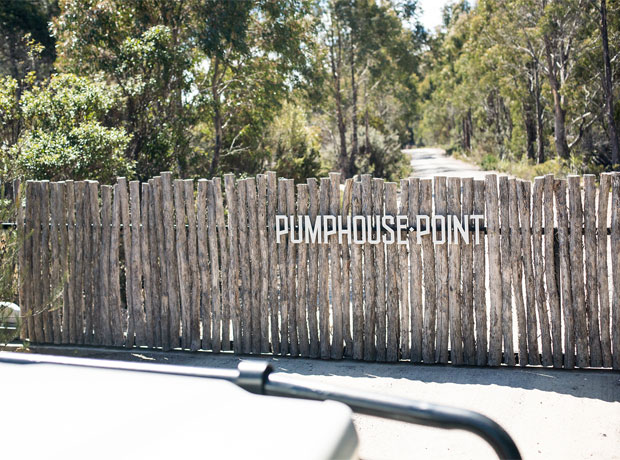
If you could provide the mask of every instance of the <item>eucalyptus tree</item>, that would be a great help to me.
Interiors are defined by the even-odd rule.
[[[55,41],[48,27],[48,23],[57,9],[54,0],[42,0],[37,2],[8,0],[0,3],[0,74],[10,75],[15,81],[20,82],[29,72],[36,71],[40,79],[48,75],[55,56]],[[39,50],[33,56],[33,51],[35,47]]]
[[[562,158],[567,160],[570,156],[570,151],[567,139],[566,124],[566,100],[564,84],[571,78],[575,67],[576,57],[580,50],[579,35],[585,19],[581,13],[586,2],[582,0],[570,0],[566,1],[552,0],[539,0],[540,14],[540,31],[544,46],[546,65],[546,72],[553,97],[554,117],[554,132],[556,152]]]
[[[620,165],[620,150],[617,127],[614,110],[614,101],[611,59],[609,45],[609,38],[607,14],[607,4],[606,0],[600,0],[595,3],[600,15],[600,20],[599,24],[601,37],[602,58],[604,70],[601,73],[602,85],[604,92],[608,136],[610,145],[611,155],[611,162],[615,165]],[[615,15],[620,14],[616,4]]]
[[[137,177],[146,178],[173,166],[182,174],[215,174],[223,168],[239,172],[255,172],[262,167],[261,133],[294,83],[297,74],[302,74],[306,56],[305,41],[310,37],[305,0],[290,0],[279,2],[264,0],[226,2],[189,0],[143,0],[132,2],[113,0],[102,2],[94,0],[60,0],[61,13],[55,23],[60,55],[57,62],[60,69],[81,74],[101,73],[120,88],[126,104],[118,117],[132,136],[126,155],[136,162]]]
[[[192,121],[192,106],[185,102],[184,96],[189,90],[193,76],[191,70],[196,61],[196,49],[190,25],[195,21],[195,0],[183,0],[172,2],[160,0],[144,0],[133,2],[114,0],[103,2],[92,0],[59,0],[60,14],[54,23],[59,55],[56,64],[59,70],[84,75],[100,74],[111,84],[117,85],[124,102],[115,119],[132,135],[126,153],[127,157],[136,163],[136,174],[141,180],[150,177],[161,171],[179,165],[182,170],[189,145],[189,127]]]
[[[208,171],[214,175],[222,165],[228,171],[259,171],[269,155],[261,141],[269,123],[293,88],[300,84],[308,70],[312,52],[314,19],[310,16],[310,2],[303,0],[289,0],[278,2],[261,0],[257,1],[227,2],[211,1],[201,2],[197,9],[197,14],[203,21],[196,23],[196,39],[201,58],[194,89],[201,107],[199,119],[206,130],[200,137],[200,142],[212,147],[207,149]]]
[[[326,104],[333,107],[332,115],[337,129],[337,167],[347,178],[357,173],[361,164],[378,165],[380,159],[373,157],[370,132],[372,123],[377,130],[382,125],[379,106],[381,101],[398,92],[403,101],[395,100],[399,107],[407,102],[415,89],[410,78],[417,72],[418,57],[424,37],[422,29],[415,20],[416,2],[380,2],[373,0],[326,0],[317,2],[317,17],[323,19],[318,37],[324,49],[324,73],[329,75],[331,102]],[[364,143],[361,147],[359,129],[362,122],[364,126]],[[412,116],[412,112],[403,109],[402,114]],[[392,132],[395,126],[391,126],[383,132]]]
[[[542,162],[557,155],[560,163],[576,172],[593,171],[615,164],[618,115],[613,107],[617,91],[615,83],[620,68],[617,51],[620,44],[619,4],[588,0],[480,0],[472,10],[463,7],[466,3],[455,3],[445,10],[444,28],[428,41],[429,48],[424,58],[418,91],[423,97],[418,126],[427,140],[452,144],[460,141],[462,149],[467,150],[471,147],[481,152],[509,160],[519,160],[524,152],[531,161]],[[551,136],[554,149],[547,153],[546,140]]]

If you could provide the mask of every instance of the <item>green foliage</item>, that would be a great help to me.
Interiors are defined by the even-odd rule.
[[[100,81],[69,74],[53,75],[48,83],[35,86],[23,94],[20,103],[23,120],[26,128],[35,130],[39,129],[49,131],[57,129],[63,130],[79,124],[103,119],[118,103],[118,89]]]
[[[517,171],[561,157],[557,167],[567,171],[594,172],[612,168],[610,119],[620,126],[620,103],[609,116],[606,107],[619,98],[620,3],[606,2],[613,94],[608,98],[604,76],[599,1],[550,0],[454,0],[444,7],[442,25],[430,35],[417,21],[416,0],[282,0],[214,1],[41,0],[0,2],[0,164],[5,175],[24,174],[39,178],[96,178],[108,182],[117,174],[129,174],[143,181],[167,169],[181,176],[203,176],[232,172],[239,175],[255,174],[271,167],[298,180],[328,169],[339,169],[347,176],[368,172],[396,179],[407,171],[408,162],[399,149],[412,143],[448,145],[494,169],[510,163]]]
[[[521,0],[480,0],[472,9],[464,1],[455,1],[444,9],[444,26],[428,41],[429,47],[423,57],[421,77],[418,85],[420,118],[416,125],[417,137],[427,144],[458,144],[463,152],[478,151],[488,168],[494,168],[492,156],[503,162],[515,163],[516,169],[523,170],[529,164],[541,163],[561,155],[562,170],[592,172],[611,167],[610,149],[611,141],[607,132],[604,93],[601,76],[603,63],[598,2]],[[620,45],[618,2],[608,2],[609,47],[616,50]],[[615,100],[620,95],[617,78],[620,68],[618,62],[611,60]],[[557,149],[562,142],[561,130],[555,128],[563,118],[567,154]],[[620,112],[615,111],[616,126],[620,121]],[[559,87],[553,90],[554,77]]]
[[[317,16],[322,20],[318,29],[318,49],[315,66],[323,72],[311,82],[308,92],[314,97],[321,96],[313,108],[315,122],[321,127],[322,139],[321,152],[334,169],[338,169],[347,177],[360,173],[378,173],[389,169],[384,157],[397,158],[396,170],[402,169],[398,160],[401,148],[412,141],[412,126],[416,116],[416,87],[419,58],[418,53],[424,39],[424,33],[415,20],[415,6],[413,2],[381,2],[370,0],[335,0],[317,3]],[[376,141],[371,145],[370,136]],[[394,149],[385,153],[385,148]]]
[[[18,83],[16,79],[8,76],[0,77],[0,154],[2,158],[6,158],[7,152],[11,145],[16,142],[19,132],[19,121],[20,117],[19,112]],[[8,165],[2,165],[5,170]]]
[[[111,183],[119,176],[131,176],[131,169],[124,157],[124,151],[129,141],[129,137],[122,129],[105,127],[94,121],[82,123],[72,128],[67,132],[59,130],[50,133],[39,129],[27,132],[13,148],[18,160],[19,171],[26,177],[34,179],[62,180],[70,178],[74,180],[94,179],[104,183]]]
[[[496,155],[490,154],[486,154],[478,150],[474,150],[466,156],[458,152],[455,156],[456,158],[472,162],[477,164],[484,170],[492,170],[511,175],[526,180],[532,180],[536,177],[543,176],[547,174],[553,174],[558,177],[563,177],[569,174],[583,174],[583,165],[579,165],[578,169],[571,169],[567,164],[557,157],[553,158],[541,163],[537,163],[530,159],[524,157],[518,160],[512,159],[499,159]],[[588,168],[589,173],[593,170]]]
[[[113,115],[114,126],[124,130],[132,136],[125,150],[125,157],[135,163],[135,175],[142,180],[183,163],[189,144],[188,130],[192,123],[193,109],[192,103],[185,103],[183,94],[189,91],[192,80],[191,70],[195,62],[196,54],[191,43],[194,29],[192,10],[196,2],[172,2],[165,6],[156,2],[129,2],[113,0],[104,3],[91,0],[62,0],[60,4],[60,14],[54,21],[54,30],[58,40],[59,57],[57,64],[60,70],[81,75],[101,75],[106,81],[115,83],[121,97]]]
[[[293,103],[286,103],[270,127],[267,144],[275,163],[275,170],[279,176],[295,179],[296,182],[303,182],[306,178],[321,176],[324,172],[319,152],[320,146],[320,139],[317,130],[307,126],[307,116],[299,106]]]
[[[63,70],[84,74],[103,73],[106,79],[116,81],[124,100],[116,115],[117,125],[132,135],[125,154],[136,162],[136,176],[145,179],[165,169],[176,169],[180,175],[217,174],[227,170],[241,174],[260,172],[268,162],[268,153],[264,147],[264,134],[287,94],[306,70],[307,51],[311,48],[310,20],[306,19],[308,0],[223,2],[190,0],[182,2],[147,2],[62,0],[60,4],[61,13],[54,22],[61,52],[58,62]]]
[[[389,181],[397,181],[410,175],[411,171],[409,156],[401,152],[401,144],[396,133],[385,134],[378,130],[371,128],[369,132],[369,152],[364,151],[358,160],[357,169]]]
[[[270,162],[270,153],[265,147],[265,135],[287,96],[299,85],[301,79],[308,71],[309,51],[312,47],[313,20],[307,18],[308,2],[304,0],[288,0],[280,2],[259,1],[255,2],[207,2],[199,8],[199,15],[206,20],[198,26],[199,49],[203,64],[196,76],[201,128],[193,142],[193,149],[196,153],[193,163],[195,173],[215,175],[224,171],[244,174],[262,171]]]
[[[30,72],[35,71],[42,75],[48,72],[55,57],[55,42],[48,28],[48,24],[50,13],[54,8],[53,1],[39,0],[41,1],[5,0],[0,3],[0,53],[0,74],[9,74],[16,80],[21,80]]]
[[[31,89],[24,92],[18,105],[12,105],[11,121],[18,120],[22,130],[17,141],[9,148],[5,145],[3,152],[5,171],[11,176],[22,175],[28,178],[56,180],[72,179],[76,180],[93,179],[109,184],[117,175],[132,175],[132,163],[125,158],[124,154],[131,137],[121,128],[104,126],[108,117],[118,104],[118,91],[104,83],[69,74],[53,76],[47,84],[37,84]],[[11,91],[16,86],[7,83],[0,87],[0,104],[6,105],[3,101],[12,101]]]
[[[499,164],[499,160],[496,155],[490,154],[486,154],[483,158],[480,164],[480,165],[483,170],[488,171],[497,170],[498,162]]]

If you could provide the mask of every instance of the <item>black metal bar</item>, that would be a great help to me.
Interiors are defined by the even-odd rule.
[[[501,459],[521,459],[520,453],[513,440],[503,428],[488,417],[473,411],[402,398],[340,388],[328,385],[312,383],[281,373],[272,373],[272,367],[265,361],[245,361],[239,364],[238,370],[226,369],[216,369],[169,365],[101,360],[55,356],[7,353],[0,353],[0,362],[26,364],[45,363],[166,374],[221,379],[232,382],[249,391],[258,394],[324,401],[331,400],[344,403],[357,413],[443,429],[461,429],[478,435],[490,444]]]
[[[306,399],[339,401],[350,407],[354,412],[415,424],[445,429],[459,429],[471,432],[479,436],[492,446],[500,459],[521,459],[519,451],[513,440],[501,426],[489,418],[474,411],[396,397],[351,390],[345,390],[335,387],[313,383],[311,386],[304,382],[299,382],[287,375],[277,373],[269,375],[265,388],[264,394],[278,396],[282,396]]]

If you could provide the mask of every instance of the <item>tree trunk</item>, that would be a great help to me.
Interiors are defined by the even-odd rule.
[[[462,147],[465,152],[471,150],[472,123],[471,120],[471,109],[468,110],[462,119]]]
[[[349,159],[347,155],[346,140],[346,126],[344,118],[342,97],[341,90],[340,74],[341,66],[341,40],[340,33],[338,33],[338,52],[335,51],[334,47],[333,32],[330,47],[330,56],[332,76],[334,87],[335,98],[337,111],[337,122],[339,134],[340,146],[340,150],[338,158],[338,166],[340,171],[345,178],[349,178]]]
[[[534,73],[535,77],[535,90],[536,122],[537,155],[537,163],[542,163],[545,161],[544,138],[543,109],[541,101],[541,91],[539,75],[539,64],[536,60]]]
[[[524,121],[526,137],[526,150],[528,159],[535,160],[536,127],[535,107],[532,106],[532,101],[535,97],[532,93],[528,99],[524,104],[523,110],[524,112]]]
[[[352,144],[349,165],[349,175],[352,176],[355,174],[355,160],[358,155],[358,141],[357,108],[358,110],[357,103],[358,91],[356,79],[355,56],[355,51],[353,46],[351,46],[350,56],[351,74],[352,96]]]
[[[368,155],[370,151],[369,128],[369,118],[368,103],[367,98],[368,100],[367,87],[367,83],[365,80],[364,85],[364,99],[365,113],[364,117],[365,135],[365,154]]]
[[[617,130],[614,117],[613,96],[612,76],[608,42],[607,17],[606,0],[601,0],[600,7],[600,27],[602,42],[604,66],[604,72],[602,76],[605,99],[607,123],[607,128],[611,152],[611,161],[612,165],[616,165],[620,164],[620,150]]]
[[[365,151],[367,154],[370,150],[369,129],[369,114],[368,109],[366,106],[365,113],[365,122],[364,120],[365,126]]]
[[[467,124],[467,134],[468,132],[467,141],[467,151],[471,150],[472,146],[473,129],[472,114],[471,108],[469,108],[467,112],[467,118],[466,116]]]
[[[565,120],[565,111],[562,105],[562,101],[560,92],[561,90],[560,84],[555,73],[555,63],[552,57],[550,40],[546,35],[544,38],[545,46],[545,50],[548,68],[548,77],[553,97],[554,109],[554,135],[557,154],[563,159],[569,159],[570,155],[569,149],[566,137]]]
[[[218,87],[218,81],[219,77],[218,73],[219,67],[219,59],[215,57],[213,76],[211,82],[211,90],[213,102],[214,113],[213,118],[215,143],[213,152],[213,156],[210,168],[210,175],[213,176],[216,174],[220,159],[222,139],[222,120],[220,102],[220,95]]]

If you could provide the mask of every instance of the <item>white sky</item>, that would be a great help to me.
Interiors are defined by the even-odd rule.
[[[427,30],[433,32],[438,25],[442,22],[441,15],[441,10],[444,5],[451,2],[453,0],[419,0],[418,5],[423,10],[420,18],[421,22]],[[475,6],[476,4],[476,0],[470,0],[470,5]]]
[[[426,29],[430,31],[434,31],[437,26],[441,23],[441,8],[451,0],[420,0],[418,4],[422,10],[421,19],[420,17],[421,22]]]

